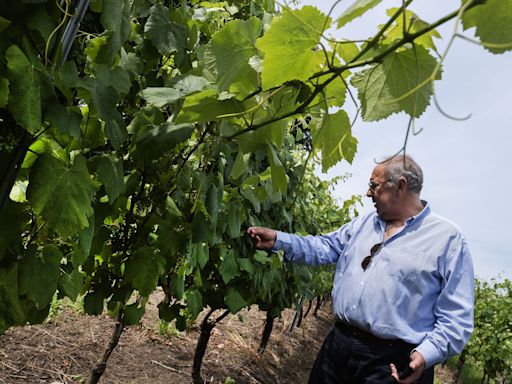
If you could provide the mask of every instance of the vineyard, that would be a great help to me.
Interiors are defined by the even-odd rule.
[[[98,383],[124,331],[144,318],[150,296],[159,291],[158,318],[183,332],[197,322],[199,330],[191,368],[193,383],[204,383],[201,369],[212,333],[229,316],[257,306],[265,318],[259,350],[264,353],[276,319],[292,307],[307,310],[307,303],[327,296],[331,288],[332,268],[314,269],[282,262],[284,257],[255,250],[243,231],[249,226],[261,225],[290,232],[315,234],[333,230],[357,215],[359,196],[338,204],[332,196],[333,187],[342,188],[344,178],[326,181],[317,176],[342,161],[352,162],[357,151],[357,139],[351,132],[356,120],[377,121],[402,112],[410,117],[402,152],[406,152],[407,136],[414,133],[414,120],[426,111],[434,95],[434,82],[441,79],[443,61],[455,41],[466,38],[496,55],[512,49],[512,0],[463,0],[454,11],[429,24],[409,9],[412,0],[388,10],[388,21],[362,42],[331,38],[326,32],[330,27],[342,33],[347,24],[382,2],[378,0],[359,0],[350,6],[336,2],[328,15],[311,6],[292,9],[271,0],[221,2],[137,0],[22,0],[2,3],[0,10],[0,279],[0,334],[15,326],[43,323],[60,299],[80,302],[86,314],[99,316],[106,311],[114,320],[110,337],[86,381]],[[503,311],[510,306],[511,286],[508,282],[479,285],[478,329],[458,365],[479,360],[486,379],[510,381],[512,361],[511,315]],[[455,30],[444,53],[436,49],[437,27],[451,21]],[[356,105],[357,114],[350,117],[344,108],[348,102]]]

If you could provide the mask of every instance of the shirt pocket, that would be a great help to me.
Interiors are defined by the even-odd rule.
[[[426,267],[428,259],[428,255],[426,252],[402,246],[394,250],[390,250],[389,266],[391,275],[398,280],[408,285],[416,282]]]

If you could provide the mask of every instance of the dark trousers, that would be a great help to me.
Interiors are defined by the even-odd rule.
[[[333,327],[324,342],[312,369],[309,380],[309,384],[391,384],[396,383],[391,375],[390,363],[394,363],[399,372],[406,368],[410,361],[410,354],[414,346],[403,341],[389,342],[372,340],[358,336],[345,329],[340,329]],[[433,384],[434,370],[432,366],[424,372],[417,384]]]

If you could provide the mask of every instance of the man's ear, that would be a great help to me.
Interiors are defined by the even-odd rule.
[[[403,176],[399,178],[398,185],[398,190],[404,192],[406,192],[408,189],[408,184],[406,179]]]

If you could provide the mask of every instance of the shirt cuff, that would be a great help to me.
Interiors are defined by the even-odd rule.
[[[274,252],[280,251],[280,250],[284,251],[285,260],[286,259],[290,261],[291,259],[290,255],[292,254],[291,249],[292,251],[292,246],[291,235],[287,233],[279,231],[276,231],[276,240],[271,250]]]
[[[437,347],[429,340],[425,340],[418,346],[412,351],[420,352],[423,357],[425,361],[425,369],[429,368],[442,360],[442,358]]]

